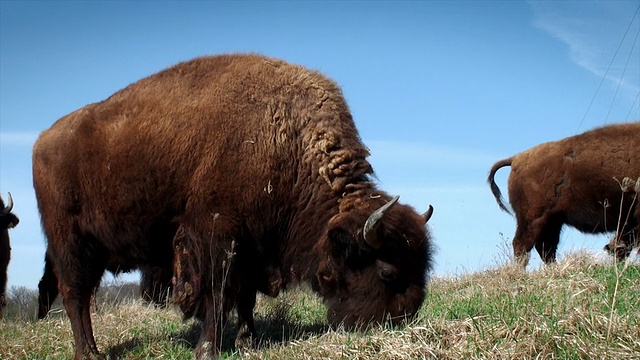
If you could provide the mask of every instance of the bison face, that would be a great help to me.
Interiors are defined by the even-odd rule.
[[[321,257],[316,275],[320,293],[324,297],[328,310],[328,320],[334,325],[342,324],[348,328],[361,326],[371,322],[380,322],[389,319],[395,322],[415,316],[425,297],[426,277],[431,267],[430,242],[428,231],[424,225],[426,218],[417,214],[411,207],[392,204],[378,220],[373,227],[374,233],[366,234],[367,230],[364,225],[371,217],[376,207],[371,204],[363,204],[341,213],[332,218],[328,225],[325,238],[319,244],[318,250]],[[372,237],[377,240],[371,244]]]
[[[9,229],[15,227],[19,222],[19,218],[11,212],[13,208],[13,200],[10,192],[9,194],[8,192],[9,198],[6,208],[2,197],[0,197],[0,229]]]

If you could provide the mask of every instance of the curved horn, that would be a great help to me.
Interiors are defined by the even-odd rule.
[[[9,200],[8,204],[2,211],[3,214],[8,214],[12,211],[13,207],[13,200],[10,192],[8,192]]]
[[[433,214],[434,209],[430,204],[429,207],[427,211],[422,215],[425,224],[429,221]]]
[[[372,248],[377,249],[382,245],[381,239],[378,239],[377,232],[377,228],[379,224],[380,219],[382,219],[387,212],[398,200],[400,196],[396,196],[384,205],[372,213],[368,218],[365,223],[363,231],[365,241],[369,244]]]

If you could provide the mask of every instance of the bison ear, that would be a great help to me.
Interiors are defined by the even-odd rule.
[[[366,266],[372,265],[373,261],[375,258],[373,251],[375,251],[365,243],[357,241],[355,235],[345,229],[335,229],[329,233],[331,248],[330,252],[332,260],[337,263],[346,266],[351,269],[360,269]]]
[[[334,227],[328,231],[328,236],[332,244],[342,247],[348,246],[355,243],[355,239],[349,232],[349,231],[341,227]]]
[[[330,230],[328,234],[331,243],[333,247],[333,250],[338,252],[347,262],[349,262],[360,257],[365,250],[360,247],[357,242],[354,236],[346,229],[339,227],[337,227]]]

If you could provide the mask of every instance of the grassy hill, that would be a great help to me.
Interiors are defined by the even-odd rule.
[[[233,349],[235,326],[231,324],[227,327],[223,358],[270,359],[592,359],[640,359],[640,266],[624,264],[610,265],[596,264],[588,255],[570,255],[554,266],[526,272],[509,265],[451,278],[436,278],[431,283],[428,296],[416,319],[410,323],[395,328],[382,326],[371,327],[360,332],[346,332],[340,329],[330,329],[324,321],[324,308],[320,300],[306,288],[281,294],[277,299],[260,298],[256,310],[257,328],[262,337],[255,349]],[[192,359],[194,347],[199,335],[199,325],[193,321],[184,322],[176,309],[158,309],[128,295],[126,300],[117,300],[124,294],[134,293],[128,288],[114,291],[112,285],[109,292],[98,296],[93,318],[96,341],[101,352],[117,359]],[[62,310],[52,314],[44,321],[35,321],[35,294],[24,289],[13,289],[10,293],[11,308],[4,320],[0,320],[0,359],[67,359],[73,357],[73,339],[68,319]]]

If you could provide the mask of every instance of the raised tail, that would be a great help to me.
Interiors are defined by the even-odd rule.
[[[507,207],[504,202],[501,192],[494,179],[495,173],[501,168],[507,166],[511,166],[513,157],[509,157],[511,158],[504,159],[497,162],[493,165],[489,173],[487,180],[490,186],[492,192],[500,208],[507,213],[512,214],[512,213]]]

